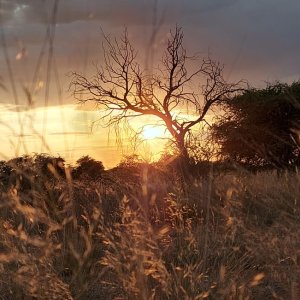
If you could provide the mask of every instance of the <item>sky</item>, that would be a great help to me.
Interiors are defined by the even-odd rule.
[[[177,25],[183,27],[185,47],[190,54],[209,55],[224,64],[226,80],[233,82],[245,78],[251,86],[262,87],[268,82],[280,81],[289,83],[300,78],[300,36],[299,27],[300,1],[294,0],[165,0],[0,0],[1,32],[0,65],[0,140],[2,145],[0,159],[6,159],[16,155],[37,152],[48,152],[54,155],[61,155],[72,163],[82,155],[88,154],[104,162],[105,166],[110,167],[116,164],[124,153],[129,155],[131,150],[127,137],[123,142],[124,148],[116,147],[113,133],[99,126],[90,128],[102,113],[93,106],[86,107],[78,104],[69,89],[72,72],[80,72],[89,76],[95,73],[95,65],[99,65],[103,62],[102,49],[103,33],[118,37],[126,27],[139,55],[142,65],[149,65],[149,50],[155,58],[150,62],[154,65],[159,58],[169,33]],[[149,155],[163,150],[163,143],[153,139],[143,146]],[[53,39],[53,48],[44,42],[50,22],[56,23],[50,29]],[[150,39],[154,28],[158,28],[155,39]],[[31,93],[32,97],[26,96],[26,91]],[[140,125],[137,121],[132,127]],[[55,19],[51,18],[55,10]]]

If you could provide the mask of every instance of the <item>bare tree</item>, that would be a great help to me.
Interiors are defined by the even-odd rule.
[[[96,74],[91,78],[75,73],[71,84],[76,98],[81,102],[91,101],[95,103],[105,111],[103,118],[108,126],[118,124],[125,119],[148,115],[154,116],[164,125],[171,135],[181,156],[187,158],[188,156],[187,146],[189,133],[194,126],[204,121],[209,109],[236,93],[240,90],[240,83],[226,83],[223,74],[223,66],[209,57],[200,60],[197,56],[188,56],[183,44],[183,32],[181,28],[177,27],[172,31],[159,66],[149,74],[147,70],[143,70],[137,60],[137,53],[130,41],[126,29],[120,39],[113,39],[105,34],[103,43],[104,59],[102,66],[97,68]]]

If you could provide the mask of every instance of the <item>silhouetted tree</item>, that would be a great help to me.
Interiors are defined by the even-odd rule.
[[[18,189],[23,191],[26,190],[30,190],[34,181],[35,175],[34,169],[33,167],[34,163],[32,157],[28,155],[25,155],[11,159],[6,162],[6,167],[11,170],[10,173],[8,187],[12,187],[12,186]]]
[[[65,178],[65,161],[63,158],[59,157],[54,157],[50,156],[47,154],[39,154],[34,156],[34,167],[36,172],[39,177],[42,176],[46,176],[52,178],[58,177]]]
[[[283,168],[294,165],[299,163],[299,157],[300,109],[300,82],[296,82],[291,85],[283,84],[268,85],[265,89],[250,89],[228,101],[225,106],[226,115],[213,126],[214,137],[221,147],[221,152],[225,158],[230,158],[237,162],[244,163],[251,166],[260,166],[271,165],[277,168]]]
[[[12,167],[8,165],[6,161],[0,161],[0,184],[5,187],[7,188],[9,185],[11,175],[13,171],[13,169]]]
[[[104,168],[103,163],[92,158],[88,156],[84,156],[77,160],[77,164],[78,166],[74,169],[73,174],[73,178],[75,179],[84,177],[90,179],[99,179],[103,174]]]
[[[154,116],[162,124],[167,128],[171,135],[181,156],[187,158],[188,154],[187,146],[189,133],[194,126],[204,121],[207,114],[211,107],[216,105],[228,98],[240,90],[240,83],[226,83],[223,74],[223,66],[209,57],[202,60],[195,56],[189,56],[183,45],[183,30],[177,26],[167,43],[160,65],[151,72],[143,70],[137,59],[137,53],[130,41],[126,29],[121,39],[112,39],[108,36],[104,36],[105,42],[103,47],[104,53],[104,61],[92,78],[88,78],[75,72],[72,85],[75,97],[82,103],[89,101],[94,102],[104,113],[103,118],[108,126],[115,125],[119,126],[121,121],[129,118],[148,115]]]

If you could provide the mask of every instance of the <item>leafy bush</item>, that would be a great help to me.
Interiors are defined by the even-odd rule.
[[[244,163],[249,166],[270,166],[280,168],[284,168],[299,165],[299,160],[300,100],[300,82],[296,82],[291,85],[281,84],[268,85],[265,89],[252,89],[246,90],[243,94],[228,100],[225,105],[226,115],[219,120],[213,127],[214,136],[217,143],[221,144],[221,152],[224,158],[230,158],[239,163]]]
[[[84,177],[91,180],[96,180],[102,177],[102,176],[104,169],[103,163],[99,161],[97,161],[92,158],[88,156],[84,156],[77,160],[77,165],[78,165],[73,171],[73,177],[77,179],[81,179]]]

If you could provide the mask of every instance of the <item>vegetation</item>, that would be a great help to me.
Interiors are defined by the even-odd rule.
[[[266,166],[280,168],[291,168],[299,165],[299,149],[300,143],[299,139],[300,127],[300,82],[296,82],[290,85],[277,83],[279,84],[270,85],[263,89],[250,89],[226,102],[225,107],[226,112],[225,117],[219,118],[219,122],[215,124],[213,129],[215,141],[221,145],[221,153],[224,158],[229,158],[239,163],[243,163],[249,166],[256,167],[261,167]]]
[[[242,170],[220,172],[211,165],[208,176],[194,176],[192,181],[186,182],[162,162],[151,165],[131,158],[110,170],[104,170],[102,163],[84,156],[75,167],[65,166],[62,159],[41,155],[21,157],[1,164],[0,249],[0,287],[2,299],[87,299],[299,299],[299,249],[300,245],[299,218],[300,176],[296,173],[287,173],[280,178],[272,171],[255,174]],[[91,178],[90,170],[99,176]]]
[[[104,53],[104,62],[102,66],[98,67],[95,76],[90,79],[83,75],[75,73],[72,84],[75,96],[81,103],[90,102],[96,103],[105,113],[102,119],[106,120],[108,126],[116,125],[118,129],[120,122],[130,118],[150,115],[156,118],[159,124],[163,124],[172,136],[180,156],[188,158],[188,138],[192,128],[200,123],[205,122],[205,117],[211,108],[240,91],[242,82],[234,83],[226,82],[223,75],[223,66],[209,57],[199,61],[198,56],[189,56],[183,45],[183,30],[177,27],[169,39],[160,65],[152,71],[143,70],[137,59],[137,53],[130,41],[126,30],[120,39],[112,39],[108,36],[104,36],[105,42],[103,49]]]

